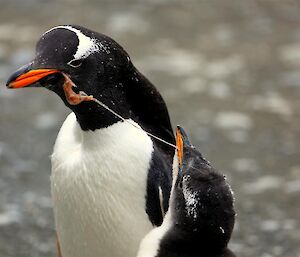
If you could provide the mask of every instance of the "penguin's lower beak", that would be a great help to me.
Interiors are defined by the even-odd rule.
[[[180,166],[182,166],[183,160],[184,147],[191,146],[191,145],[188,138],[186,133],[181,126],[177,126],[176,131],[176,141],[177,153]]]
[[[32,69],[32,63],[29,64],[24,66],[19,69],[11,75],[6,84],[7,88],[13,88],[13,89],[26,87],[31,86],[42,79],[51,74],[57,73],[61,72],[55,69]]]

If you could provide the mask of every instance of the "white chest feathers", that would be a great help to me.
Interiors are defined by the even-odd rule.
[[[120,122],[106,128],[97,130],[94,132],[81,130],[73,113],[68,116],[59,133],[56,141],[52,158],[52,165],[51,186],[54,205],[55,222],[63,257],[129,257],[136,256],[140,240],[152,227],[145,212],[145,200],[147,177],[153,146],[152,142],[145,132],[136,128],[125,122]]]

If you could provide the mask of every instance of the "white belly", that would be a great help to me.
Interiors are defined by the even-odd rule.
[[[54,205],[54,212],[57,232],[61,246],[62,257],[131,257],[136,256],[140,240],[152,227],[145,211],[145,201],[147,174],[153,148],[152,142],[145,132],[137,129],[129,124],[122,122],[117,123],[107,128],[86,132],[82,131],[73,113],[68,116],[64,123],[57,138],[52,157],[52,165],[51,186]]]

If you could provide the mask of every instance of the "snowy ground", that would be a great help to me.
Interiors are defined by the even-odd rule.
[[[68,0],[61,1],[39,0],[0,0],[0,113],[0,257],[32,257],[55,256],[54,231],[49,185],[50,165],[49,159],[57,132],[68,111],[54,94],[42,89],[7,90],[4,85],[6,79],[15,68],[27,62],[33,56],[35,43],[41,34],[52,26],[60,24],[80,24],[111,36],[127,49],[138,68],[158,87],[168,104],[173,123],[183,125],[208,159],[228,176],[236,195],[237,223],[231,243],[231,247],[239,257],[270,257],[275,256],[300,257],[300,200],[300,100],[300,2],[289,0],[282,1],[198,0],[181,1],[177,0],[124,1]]]

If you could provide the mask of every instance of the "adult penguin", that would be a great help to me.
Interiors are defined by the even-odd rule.
[[[160,225],[168,206],[168,200],[171,186],[172,160],[175,148],[149,137],[147,131],[174,145],[174,138],[166,105],[158,91],[134,66],[125,50],[111,38],[80,26],[66,25],[55,27],[44,33],[37,44],[35,58],[28,64],[20,68],[8,79],[7,88],[43,87],[55,92],[72,111],[63,124],[57,137],[52,156],[51,190],[53,199],[55,220],[60,254],[64,257],[131,257],[136,255],[141,238],[155,225]],[[97,99],[124,118],[124,121],[92,100]]]

